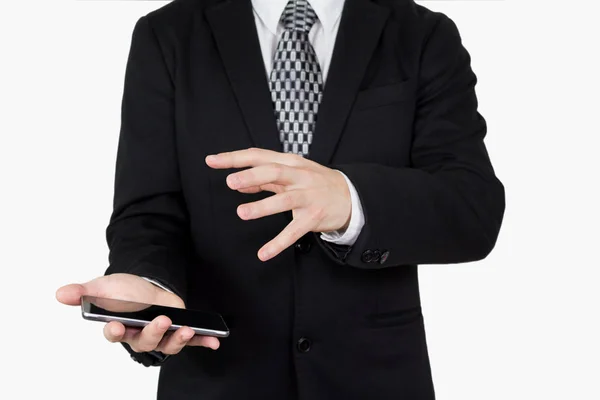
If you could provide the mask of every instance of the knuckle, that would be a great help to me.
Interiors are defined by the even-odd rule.
[[[186,340],[180,333],[178,336],[177,334],[176,345],[177,346],[184,346],[186,344],[188,340]]]
[[[307,204],[307,197],[304,191],[297,191],[295,194],[295,207],[297,208],[301,208],[306,206]]]
[[[274,245],[278,250],[282,250],[286,247],[287,247],[289,243],[293,242],[298,235],[299,233],[299,229],[295,227],[289,227],[286,231],[282,232],[284,233],[278,237],[276,241],[274,241]]]
[[[311,171],[302,170],[303,178],[303,180],[305,180],[309,186],[316,186],[318,182],[318,179],[319,175]]]
[[[293,241],[297,240],[303,236],[306,232],[302,229],[299,227],[297,228],[295,228],[291,233],[291,238]]]
[[[294,207],[295,203],[295,199],[293,195],[290,193],[286,193],[282,194],[282,202],[284,206],[285,207],[289,209],[295,208]]]
[[[239,184],[250,182],[255,180],[255,175],[252,169],[248,169],[238,174]]]
[[[289,161],[292,166],[296,167],[300,165],[304,162],[304,158],[298,154],[288,153]]]
[[[281,179],[283,175],[284,171],[283,165],[275,163],[276,164],[272,164],[271,167],[273,169],[276,179]]]
[[[325,214],[325,211],[323,207],[314,207],[310,214],[311,221],[318,221],[322,220]]]

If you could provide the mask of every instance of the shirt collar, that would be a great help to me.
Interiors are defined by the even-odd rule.
[[[280,19],[288,0],[252,0],[252,5],[254,10],[267,28],[272,34],[276,35]],[[345,0],[310,0],[310,3],[323,27],[326,32],[332,31],[341,15]]]

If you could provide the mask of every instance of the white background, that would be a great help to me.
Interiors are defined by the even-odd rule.
[[[421,268],[422,296],[437,397],[442,400],[600,399],[599,258],[599,175],[598,156],[600,72],[596,1],[513,1],[428,1],[421,4],[448,14],[457,23],[479,79],[480,110],[489,123],[488,146],[497,172],[507,188],[507,207],[504,225],[495,251],[484,262],[455,266],[427,266]],[[67,283],[85,281],[103,273],[108,257],[103,233],[111,211],[112,188],[123,76],[133,25],[140,16],[166,3],[161,1],[9,1],[0,4],[0,218],[1,306],[0,398],[9,399],[152,399],[155,395],[158,370],[144,368],[131,361],[121,347],[104,342],[100,324],[82,321],[78,309],[61,306],[53,299],[56,288]]]

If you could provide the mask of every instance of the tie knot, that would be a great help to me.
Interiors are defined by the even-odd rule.
[[[281,20],[286,30],[304,31],[304,32],[308,33],[318,18],[308,0],[289,0],[282,14]]]

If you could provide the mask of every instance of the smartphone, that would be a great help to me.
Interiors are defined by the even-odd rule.
[[[222,316],[216,313],[186,309],[182,309],[127,301],[89,296],[83,296],[81,300],[82,315],[84,319],[88,320],[105,322],[118,321],[129,327],[144,327],[157,317],[163,315],[167,317],[173,322],[168,331],[174,331],[184,326],[191,328],[196,334],[217,337],[228,337],[230,332]]]

